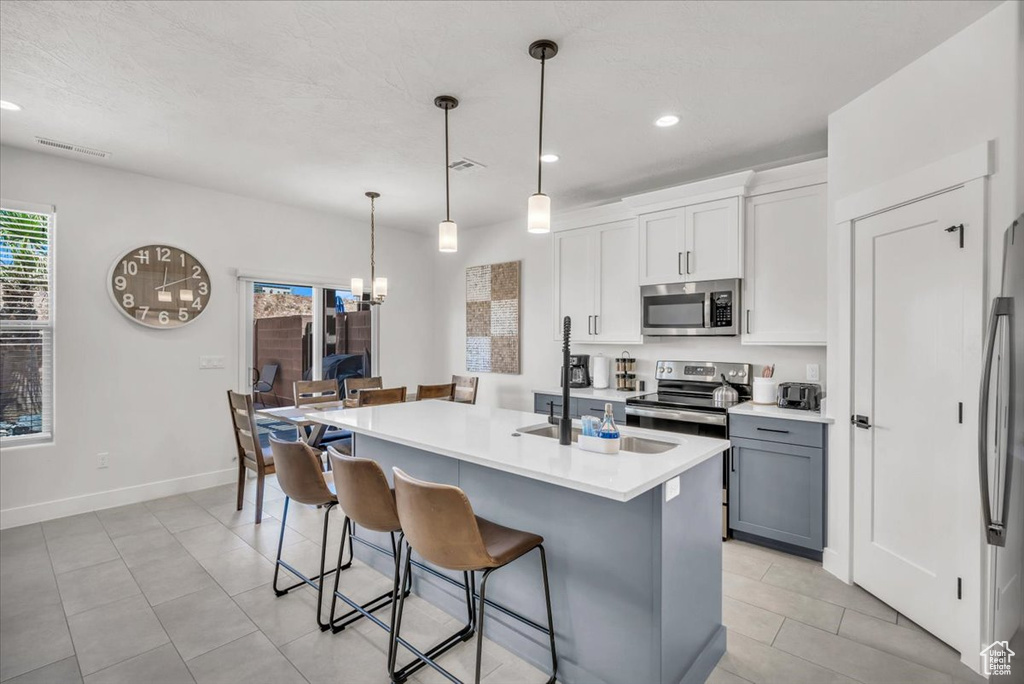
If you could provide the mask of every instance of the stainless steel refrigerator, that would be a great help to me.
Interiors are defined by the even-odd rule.
[[[986,613],[987,641],[997,651],[1009,648],[1010,674],[992,679],[1002,684],[1024,682],[1024,214],[1005,231],[1001,285],[1001,290],[991,303],[985,350],[985,361],[980,400],[979,476],[986,538],[988,544]]]

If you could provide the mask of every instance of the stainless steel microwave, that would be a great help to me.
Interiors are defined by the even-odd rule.
[[[642,309],[642,334],[646,336],[734,336],[740,333],[740,301],[741,279],[720,280],[645,286],[641,287]]]

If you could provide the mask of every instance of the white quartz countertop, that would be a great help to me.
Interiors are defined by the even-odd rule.
[[[620,433],[676,444],[674,448],[659,454],[641,454],[622,451],[616,455],[604,455],[581,450],[575,445],[562,447],[555,438],[520,433],[521,429],[548,425],[536,414],[484,406],[438,401],[424,401],[351,409],[340,409],[308,414],[311,420],[501,471],[619,501],[628,501],[726,450],[731,444],[726,440],[632,428],[620,427]]]
[[[578,398],[612,402],[625,402],[626,399],[640,396],[651,393],[655,390],[633,391],[620,391],[613,388],[602,389],[598,389],[591,387],[585,388],[570,388],[570,396],[574,398]],[[561,388],[555,389],[542,389],[532,390],[536,394],[544,394],[561,396],[562,392]]]
[[[748,401],[730,408],[728,413],[733,414],[812,422],[830,424],[834,423],[834,419],[819,412],[780,408],[776,405],[760,405]]]

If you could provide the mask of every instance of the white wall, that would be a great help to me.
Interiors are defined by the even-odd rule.
[[[984,301],[985,310],[998,276],[1003,232],[1024,207],[1024,54],[1024,15],[1020,1],[1010,0],[830,116],[828,163],[830,215],[833,219],[829,234],[829,334],[828,360],[831,409],[837,420],[829,435],[829,545],[824,558],[825,568],[849,582],[858,579],[852,572],[852,490],[851,427],[841,418],[852,413],[851,231],[849,223],[837,224],[836,205],[839,200],[992,140],[996,167],[987,182],[987,261],[989,290]],[[978,616],[976,624],[965,625],[963,642],[957,645],[965,662],[977,668],[982,629],[983,546],[976,479],[964,481],[962,509],[978,519],[966,518],[963,531],[965,558],[973,558],[975,543],[978,561],[963,568],[969,614]],[[965,390],[976,397],[977,377]],[[961,455],[968,463],[977,457],[972,451]]]
[[[239,308],[235,271],[276,272],[343,284],[354,274],[369,280],[369,232],[367,223],[348,221],[330,215],[242,197],[4,146],[0,151],[0,197],[56,206],[56,438],[54,444],[4,449],[0,457],[0,527],[140,500],[234,480],[234,449],[224,392],[238,382]],[[389,296],[381,312],[381,369],[387,383],[416,385],[434,360],[432,323],[434,241],[427,236],[387,229],[387,187],[378,205],[377,272],[389,278]],[[180,330],[154,330],[135,325],[115,310],[106,290],[106,273],[115,258],[134,246],[156,242],[172,243],[194,254],[210,271],[212,295],[204,315]],[[227,360],[223,370],[198,370],[199,355],[221,355]],[[96,469],[96,453],[110,452],[109,469]],[[364,188],[341,188],[337,191],[363,194]]]
[[[521,259],[521,375],[485,374],[481,375],[478,401],[507,408],[532,411],[532,390],[559,388],[560,344],[553,339],[552,273],[552,239],[550,235],[532,235],[527,233],[524,222],[509,223],[461,232],[458,253],[439,255],[437,281],[439,299],[449,304],[440,311],[441,323],[438,347],[439,358],[452,373],[465,373],[465,267]],[[807,363],[821,364],[824,378],[825,351],[820,347],[779,347],[743,346],[737,337],[675,339],[630,346],[573,344],[573,352],[614,356],[627,349],[638,360],[638,379],[646,379],[653,392],[654,362],[658,359],[685,359],[776,364],[776,377],[782,381],[804,381]],[[634,259],[637,255],[622,255]]]
[[[830,116],[828,162],[830,216],[834,217],[836,201],[990,140],[994,141],[996,168],[988,183],[990,283],[994,283],[1001,256],[1001,234],[1022,209],[1024,190],[1021,99],[1024,70],[1021,65],[1024,24],[1021,2],[1010,0]],[[851,373],[850,232],[832,224],[829,234],[829,336],[828,357],[831,410],[838,419],[851,413]],[[825,567],[844,579],[850,580],[851,498],[850,426],[839,419],[830,433],[829,531]]]

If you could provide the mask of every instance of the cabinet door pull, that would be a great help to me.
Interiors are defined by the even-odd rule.
[[[749,307],[746,311],[746,324],[747,334],[751,334],[750,317],[750,310]]]
[[[790,431],[788,430],[773,429],[769,428],[757,427],[756,429],[759,431],[763,431],[767,432],[783,434],[789,434]]]
[[[683,275],[683,270],[682,263],[683,253],[679,252],[677,255],[677,271],[678,275]]]
[[[594,331],[593,333],[595,336],[599,334],[599,315],[595,315],[593,316],[594,320]]]
[[[588,334],[593,334],[593,318],[595,318],[592,315],[588,316]]]
[[[730,449],[729,457],[730,463],[730,468],[731,472],[735,472],[736,468],[735,467],[735,449]]]
[[[691,251],[687,250],[685,253],[685,272],[687,275],[691,274],[690,259]]]

